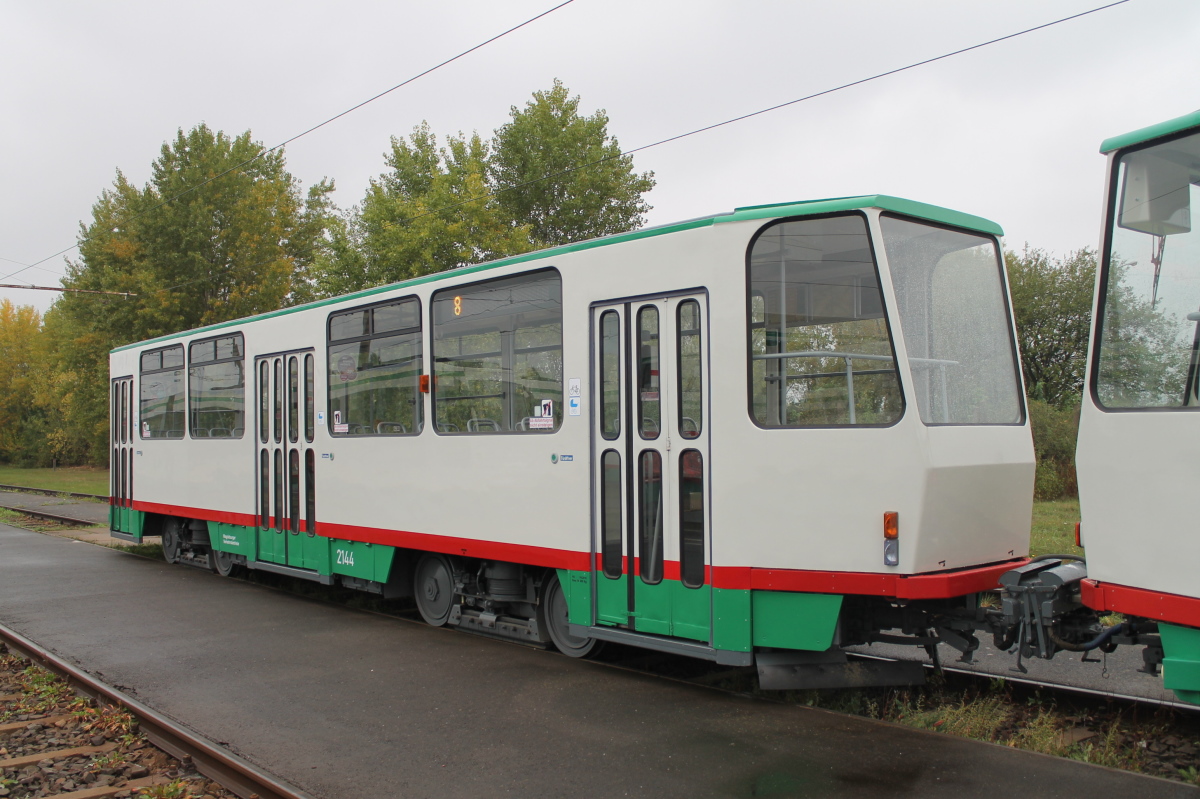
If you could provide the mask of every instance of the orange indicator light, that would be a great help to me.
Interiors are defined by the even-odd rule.
[[[884,535],[885,539],[893,540],[898,538],[898,512],[892,511],[884,512]]]
[[[1082,547],[1081,538],[1081,522],[1076,522],[1074,530],[1075,536],[1075,547]]]

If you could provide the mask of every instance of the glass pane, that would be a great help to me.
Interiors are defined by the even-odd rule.
[[[273,403],[274,410],[273,417],[273,437],[275,443],[280,443],[282,439],[283,415],[283,370],[282,359],[276,357],[274,364]]]
[[[1098,333],[1099,354],[1096,378],[1096,398],[1107,408],[1200,408],[1200,226],[1193,224],[1191,209],[1200,206],[1200,134],[1193,134],[1122,155],[1118,165],[1118,189],[1109,216],[1111,251],[1104,266],[1103,308]]]
[[[315,434],[315,363],[313,354],[306,354],[304,367],[305,373],[305,437],[307,442],[313,442]]]
[[[259,525],[264,528],[270,527],[270,470],[269,453],[268,449],[261,449],[260,454],[259,470],[260,476],[260,516]]]
[[[260,410],[259,427],[260,441],[265,444],[269,439],[270,405],[269,368],[268,361],[260,361],[259,370],[259,394]]]
[[[1011,424],[1022,422],[1022,407],[1015,349],[1010,325],[1000,256],[994,240],[983,236],[941,228],[884,215],[880,222],[896,295],[898,311],[922,420],[927,424]]]
[[[407,300],[400,303],[377,307],[372,310],[373,318],[372,334],[377,335],[387,332],[420,327],[419,304],[417,300]]]
[[[292,534],[298,534],[300,525],[300,487],[299,483],[300,477],[300,450],[292,448],[289,453],[289,470],[288,474],[289,490],[289,529]]]
[[[128,385],[124,380],[120,384],[120,439],[121,443],[126,443],[129,439],[128,423],[129,415],[128,411],[129,407]]]
[[[663,579],[663,517],[661,457],[657,451],[645,449],[639,458],[639,514],[640,520],[639,541],[640,575],[644,583],[655,584]]]
[[[690,588],[700,587],[705,581],[705,513],[703,459],[698,450],[687,450],[680,454],[680,515],[680,571],[682,584]]]
[[[604,438],[609,440],[616,439],[620,434],[620,320],[617,311],[607,311],[602,314],[600,322],[600,403],[601,431]]]
[[[315,451],[309,448],[305,453],[305,479],[306,501],[306,520],[305,529],[309,536],[314,536],[316,532],[315,503]]]
[[[562,317],[561,280],[556,272],[540,272],[439,291],[433,297],[434,413],[439,433],[548,432],[557,429],[562,419]]]
[[[239,358],[243,357],[243,341],[240,333],[234,336],[218,339],[215,343],[216,348],[215,355],[217,359],[226,359]]]
[[[162,363],[161,352],[144,353],[141,357],[141,372],[154,371],[162,368]]]
[[[680,303],[677,310],[678,362],[678,429],[683,438],[697,438],[701,433],[703,421],[702,348],[700,305],[694,300],[687,300]]]
[[[162,351],[162,368],[166,369],[179,368],[184,366],[184,356],[182,344]]]
[[[749,321],[752,415],[761,426],[776,427],[879,425],[894,423],[903,413],[903,401],[876,268],[864,218],[857,214],[777,223],[765,228],[750,249],[749,294],[763,297],[763,322]]]
[[[190,352],[190,360],[193,364],[198,363],[211,361],[216,359],[216,342],[212,340],[191,344],[189,348]]]
[[[174,438],[183,438],[185,422],[185,404],[184,377],[182,369],[173,369],[142,375],[140,381],[140,403],[139,414],[141,421],[141,437],[145,439]]]
[[[369,324],[369,315],[367,311],[360,310],[348,313],[335,315],[330,318],[330,326],[329,339],[333,341],[359,337],[369,335],[370,331]]]
[[[659,327],[659,314],[656,306],[644,306],[638,312],[637,320],[638,340],[638,411],[640,435],[645,439],[657,439],[661,427],[660,376],[659,360],[660,356]]]
[[[193,437],[210,438],[241,438],[244,432],[245,396],[244,362],[240,360],[224,361],[189,367],[189,407],[190,429]]]
[[[603,454],[601,460],[602,565],[605,575],[611,578],[619,578],[622,574],[622,516],[623,506],[621,494],[621,484],[622,480],[620,455],[614,450],[606,450]]]
[[[299,386],[299,359],[295,356],[290,356],[288,360],[288,381],[287,386],[288,398],[287,417],[289,442],[296,443],[299,438],[299,407],[300,403]]]
[[[277,448],[274,453],[274,526],[276,530],[284,530],[284,511],[283,506],[284,484],[283,476],[284,472],[283,455],[282,450]]]
[[[422,367],[422,333],[412,332],[329,346],[329,406],[333,423],[329,432],[335,435],[415,434],[420,430],[423,412],[419,384]]]

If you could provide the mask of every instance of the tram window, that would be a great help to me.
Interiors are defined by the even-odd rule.
[[[601,516],[602,538],[601,555],[603,572],[606,576],[613,579],[620,578],[622,574],[622,524],[623,506],[621,494],[622,475],[620,454],[615,450],[605,450],[601,458]]]
[[[659,380],[660,370],[659,312],[656,306],[648,305],[639,309],[637,317],[638,345],[638,407],[639,431],[642,439],[658,439],[661,421],[660,384]]]
[[[603,437],[608,440],[616,439],[620,434],[620,408],[621,404],[620,375],[620,319],[618,313],[610,310],[602,314],[600,324],[600,397],[601,429]]]
[[[305,480],[306,502],[306,521],[305,530],[310,537],[315,536],[316,530],[315,505],[315,451],[311,449],[305,449]]]
[[[292,534],[298,534],[300,526],[301,511],[300,500],[300,449],[289,449],[289,470],[288,474],[289,492],[289,521],[288,528]]]
[[[527,433],[554,432],[562,421],[562,319],[561,278],[555,269],[542,271],[446,289],[433,294],[433,409],[439,433]]]
[[[698,588],[705,583],[705,514],[703,458],[698,450],[686,450],[681,453],[679,461],[680,476],[680,505],[679,509],[680,539],[680,574],[683,585],[689,588]]]
[[[120,439],[121,443],[127,443],[129,439],[128,424],[129,415],[128,413],[129,399],[127,385],[123,380],[120,385],[120,401],[121,405],[120,410],[121,415],[120,430]]]
[[[313,354],[306,354],[304,362],[305,378],[305,438],[308,443],[313,442],[315,434],[315,363]]]
[[[268,443],[270,430],[270,396],[269,373],[269,363],[266,359],[259,363],[259,387],[260,409],[259,430],[261,443]]]
[[[1003,263],[995,240],[988,236],[950,229],[884,214],[880,221],[897,301],[897,308],[913,379],[915,401],[924,424],[1016,424],[1023,421],[1019,375],[1003,279]]]
[[[367,435],[415,435],[422,429],[423,407],[419,390],[420,377],[423,373],[422,336],[419,301],[413,297],[329,317],[328,391],[331,420],[329,431],[334,436]]]
[[[685,300],[677,307],[678,399],[678,428],[682,438],[698,438],[701,432],[703,421],[703,403],[701,329],[700,304],[695,300]]]
[[[299,385],[299,359],[295,356],[290,356],[288,360],[288,407],[287,411],[288,427],[288,437],[290,443],[297,443],[299,438],[299,412],[300,408]]]
[[[245,384],[244,343],[242,334],[238,334],[192,343],[189,348],[188,388],[189,426],[192,438],[242,438],[245,425]]]
[[[756,423],[767,427],[855,426],[892,424],[901,417],[904,405],[880,283],[864,216],[855,214],[777,222],[765,227],[754,240],[748,258],[750,381],[751,411]]]
[[[274,493],[274,528],[280,531],[284,530],[284,483],[283,450],[277,448],[274,452],[274,479],[273,483]]]
[[[260,454],[259,472],[260,476],[260,515],[259,526],[263,528],[271,527],[270,512],[270,457],[268,449],[261,449]]]
[[[141,361],[139,416],[141,422],[141,439],[178,439],[183,437],[185,422],[185,400],[183,366],[183,345],[176,345],[164,349],[142,354]]]
[[[282,439],[283,415],[283,367],[281,358],[274,358],[273,397],[273,437],[276,444],[281,443]]]
[[[662,459],[660,453],[654,450],[645,450],[640,454],[638,470],[640,528],[639,533],[639,555],[640,575],[643,582],[654,585],[662,581],[663,573],[663,526]]]

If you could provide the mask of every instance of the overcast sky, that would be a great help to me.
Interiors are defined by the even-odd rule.
[[[1004,226],[1008,247],[1037,246],[1062,254],[1098,242],[1104,160],[1097,152],[1101,140],[1200,108],[1200,1],[1133,0],[1119,7],[639,153],[634,165],[656,173],[650,224],[660,224],[748,205],[868,193],[894,194],[988,217]],[[0,277],[72,245],[93,204],[118,170],[142,186],[164,141],[199,123],[274,145],[556,4],[553,0],[457,0],[451,3],[210,0],[205,4],[114,0],[103,3],[0,0],[4,23],[0,30]],[[507,119],[509,110],[561,77],[586,112],[607,109],[611,133],[628,149],[1099,6],[1104,0],[790,0],[577,0],[556,12],[291,144],[285,149],[289,169],[306,187],[325,176],[334,179],[341,208],[360,202],[369,179],[381,172],[390,135],[405,135],[424,119],[440,134],[477,130],[486,137]],[[57,285],[65,264],[60,256],[2,281]],[[0,296],[45,310],[54,293],[0,290]]]

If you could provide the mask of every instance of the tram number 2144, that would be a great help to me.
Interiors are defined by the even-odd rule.
[[[336,562],[338,565],[355,566],[354,553],[351,551],[336,549]]]

